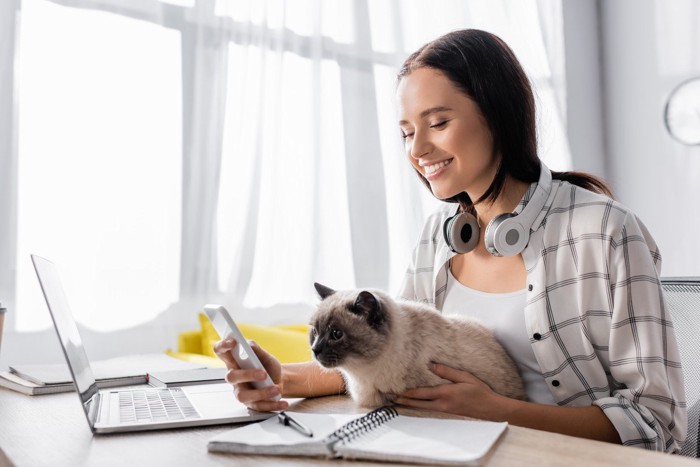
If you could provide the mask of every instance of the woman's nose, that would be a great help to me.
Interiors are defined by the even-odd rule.
[[[415,159],[417,159],[425,155],[430,152],[431,145],[429,141],[424,137],[416,132],[413,137],[412,144],[410,150],[410,156]]]

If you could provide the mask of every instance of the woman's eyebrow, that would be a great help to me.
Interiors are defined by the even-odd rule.
[[[454,110],[453,109],[445,106],[435,106],[437,107],[432,107],[428,109],[424,110],[420,113],[420,118],[424,118],[429,115],[435,113]],[[401,120],[400,122],[399,120],[399,125],[407,124],[408,122],[405,120]]]

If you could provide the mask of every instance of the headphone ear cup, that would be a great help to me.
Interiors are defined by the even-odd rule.
[[[468,213],[463,212],[447,219],[443,225],[443,232],[446,243],[453,252],[462,254],[473,250],[477,245],[479,240],[480,230],[476,217]]]
[[[530,232],[539,215],[543,212],[552,189],[552,176],[551,172],[544,163],[540,162],[540,170],[539,179],[532,195],[519,214],[507,213],[496,216],[487,226],[484,237],[485,247],[493,256],[514,256],[521,253],[527,246],[529,242]]]
[[[497,256],[513,256],[519,254],[526,246],[529,240],[529,236],[525,231],[522,225],[515,219],[516,215],[512,213],[507,213],[496,216],[488,225],[485,232],[485,245],[490,254]]]

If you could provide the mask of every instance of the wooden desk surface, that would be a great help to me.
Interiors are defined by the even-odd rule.
[[[260,465],[307,466],[343,462],[302,458],[217,454],[207,452],[207,442],[210,437],[229,429],[235,425],[94,436],[93,437],[75,393],[35,396],[27,396],[0,387],[0,465],[33,466],[117,466],[159,466]],[[581,439],[513,426],[509,426],[505,435],[487,460],[487,466],[552,465],[572,467],[579,466],[621,466],[628,465],[656,467],[671,466],[700,466],[697,460]],[[335,396],[300,401],[289,411],[353,413],[361,412],[348,397]],[[446,418],[443,414],[400,408],[399,412],[406,415],[431,416]],[[347,461],[347,465],[358,466],[371,465],[386,466],[387,464]]]

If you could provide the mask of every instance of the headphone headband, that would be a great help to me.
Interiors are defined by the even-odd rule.
[[[540,176],[535,191],[530,199],[519,214],[512,218],[513,222],[517,222],[529,231],[534,223],[538,215],[546,203],[551,190],[552,180],[551,171],[541,162]]]

